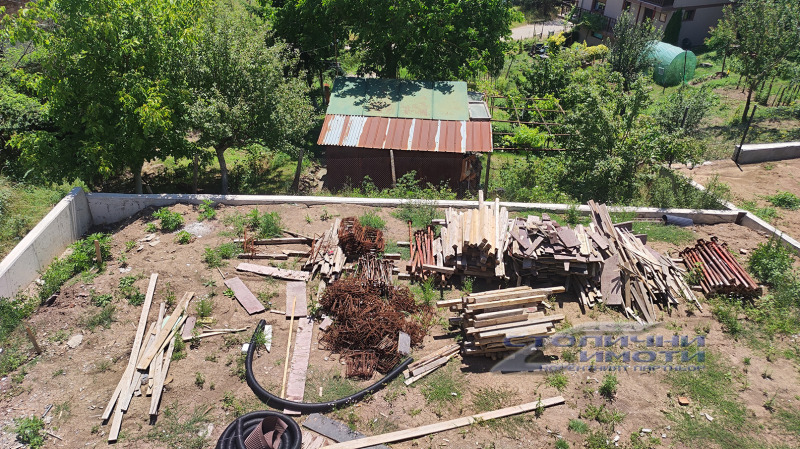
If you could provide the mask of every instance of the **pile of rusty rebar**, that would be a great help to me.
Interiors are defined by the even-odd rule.
[[[392,277],[395,266],[393,260],[383,259],[378,259],[376,255],[372,254],[368,254],[360,257],[356,267],[355,276],[360,279],[370,283],[378,288],[383,292],[387,288],[392,287]]]
[[[343,355],[347,357],[357,352],[370,351],[375,353],[377,360],[375,367],[380,373],[386,373],[394,367],[401,357],[398,351],[399,332],[404,332],[410,336],[412,346],[421,343],[426,333],[427,325],[433,316],[432,307],[419,304],[415,301],[412,293],[406,288],[391,288],[382,295],[380,289],[369,283],[353,277],[336,280],[325,291],[320,302],[322,309],[333,318],[333,323],[325,332],[320,340],[326,349]],[[359,372],[359,377],[367,377],[365,358],[360,356],[352,361],[358,365],[355,370]],[[407,315],[416,314],[421,320]]]
[[[719,243],[717,237],[712,237],[710,242],[700,239],[694,247],[688,247],[680,252],[688,269],[696,274],[702,291],[706,294],[714,293],[739,295],[744,296],[752,296],[760,294],[761,289],[753,279],[727,249],[727,243]]]
[[[378,229],[362,225],[356,217],[348,217],[341,220],[341,225],[338,230],[339,243],[342,247],[346,255],[352,260],[366,254],[379,252],[383,251],[385,244],[382,231]]]

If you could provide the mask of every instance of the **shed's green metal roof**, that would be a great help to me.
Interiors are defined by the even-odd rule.
[[[390,79],[342,77],[335,80],[331,94],[330,102],[327,111],[327,115],[345,115],[448,120],[469,121],[467,86],[465,82],[451,81],[447,82],[437,81],[417,81]]]

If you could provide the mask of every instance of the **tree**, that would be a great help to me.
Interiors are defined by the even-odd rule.
[[[386,0],[328,0],[344,26],[353,32],[354,38],[350,43],[350,52],[362,54],[361,64],[358,70],[360,74],[373,72],[382,77],[397,78],[401,67],[414,77],[435,80],[450,80],[468,76],[484,71],[495,73],[502,69],[512,20],[516,16],[507,0],[393,0],[388,6]]]
[[[261,19],[250,15],[234,2],[220,1],[217,8],[205,18],[198,43],[191,55],[188,70],[189,85],[196,100],[190,105],[190,120],[193,128],[199,135],[198,145],[214,148],[220,165],[222,194],[228,194],[228,171],[224,154],[228,149],[258,143],[275,150],[290,152],[299,144],[312,125],[313,110],[307,98],[308,89],[300,79],[285,75],[294,72],[297,60],[287,57],[290,53],[284,43],[268,46],[264,43],[271,39],[268,24]]]
[[[712,34],[712,39],[718,39],[721,45],[731,49],[731,56],[735,59],[736,69],[745,79],[748,93],[742,117],[743,122],[747,120],[753,93],[768,77],[772,76],[783,61],[800,57],[800,4],[795,0],[743,0],[738,2],[736,8],[726,7],[722,18]]]
[[[717,55],[718,56],[722,55],[723,59],[721,70],[724,76],[727,59],[730,55],[736,37],[730,22],[725,20],[720,20],[716,27],[711,27],[709,31],[709,37],[705,38],[705,43],[711,50],[716,51]],[[730,10],[726,10],[726,14],[729,14]]]
[[[614,27],[614,40],[610,53],[609,60],[612,70],[620,73],[623,77],[625,90],[629,89],[633,81],[644,71],[650,67],[652,60],[651,52],[656,43],[661,40],[662,32],[654,26],[650,20],[638,23],[630,12],[626,10],[619,17]]]
[[[712,106],[718,102],[718,97],[709,86],[705,86],[698,88],[682,85],[657,103],[654,114],[659,125],[668,133],[689,133],[695,131]]]
[[[40,72],[33,74],[38,95],[44,101],[55,130],[29,132],[18,135],[15,142],[25,158],[54,180],[77,176],[91,184],[101,177],[108,177],[126,167],[133,171],[136,193],[142,192],[141,169],[145,161],[169,155],[183,155],[186,149],[185,127],[182,122],[188,92],[183,81],[182,51],[191,41],[196,20],[204,5],[202,0],[108,0],[87,2],[83,0],[40,0],[28,4],[31,9],[18,15],[8,32],[12,42],[29,42],[48,54],[42,61]]]

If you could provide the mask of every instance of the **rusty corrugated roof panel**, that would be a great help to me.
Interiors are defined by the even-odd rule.
[[[472,152],[492,152],[491,126],[489,122],[482,122],[376,117],[333,115],[326,115],[318,142],[319,145],[420,151],[431,151],[461,153]]]

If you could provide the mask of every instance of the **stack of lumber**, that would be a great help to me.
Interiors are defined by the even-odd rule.
[[[136,332],[128,364],[101,417],[104,423],[113,417],[108,436],[108,442],[115,442],[119,435],[124,414],[128,409],[134,395],[145,385],[145,395],[151,395],[150,414],[152,422],[156,418],[173,351],[175,338],[187,317],[186,311],[194,293],[188,291],[170,316],[165,316],[165,303],[161,304],[157,320],[147,325],[150,308],[155,291],[158,275],[154,273],[151,277]],[[144,382],[145,375],[148,380]]]
[[[535,337],[553,334],[556,323],[564,319],[564,315],[547,315],[539,309],[544,300],[550,295],[561,293],[566,290],[562,287],[552,287],[535,289],[528,287],[516,287],[473,294],[457,299],[437,302],[438,307],[447,307],[459,313],[460,323],[465,335],[462,351],[464,355],[485,355],[491,357],[499,353],[516,350],[519,348],[506,346],[507,341],[516,345],[522,345],[533,342]]]
[[[340,277],[345,264],[347,257],[339,244],[339,232],[341,224],[341,219],[337,218],[329,230],[325,232],[322,236],[314,241],[312,247],[310,255],[303,268],[311,273],[312,278],[318,274],[329,282],[332,282]]]
[[[731,294],[745,296],[755,296],[760,294],[761,290],[755,281],[738,262],[728,250],[726,243],[719,244],[717,237],[712,237],[710,242],[700,239],[694,247],[688,247],[680,252],[688,269],[694,270],[698,276],[698,282],[704,294],[718,293],[723,294]]]
[[[641,319],[633,308],[637,308],[646,322],[651,323],[656,321],[655,305],[669,308],[678,304],[678,298],[683,298],[687,301],[692,301],[701,311],[702,308],[683,277],[683,271],[669,258],[651,249],[627,227],[622,225],[614,225],[606,206],[589,201],[592,221],[600,236],[608,242],[608,246],[601,250],[605,257],[601,282],[604,300],[607,305],[623,305],[626,313],[641,321]]]
[[[600,286],[603,259],[601,249],[608,246],[607,242],[597,234],[597,230],[592,223],[588,228],[578,224],[573,230],[567,226],[561,226],[550,218],[547,213],[540,216],[529,215],[526,219],[518,218],[510,222],[509,238],[506,245],[506,253],[509,264],[509,278],[516,282],[516,286],[533,282],[539,284],[564,285],[567,290],[572,289],[584,307],[593,307],[596,302],[602,302],[602,294]]]
[[[286,250],[282,250],[279,252],[267,253],[258,251],[257,246],[300,244],[312,245],[313,239],[291,231],[283,230],[284,233],[291,235],[291,237],[281,237],[264,239],[248,238],[245,230],[245,239],[237,239],[233,241],[242,245],[243,252],[237,256],[241,259],[259,259],[286,260],[290,257],[308,256],[310,251]]]
[[[460,347],[458,343],[453,343],[423,357],[409,365],[407,369],[404,371],[405,385],[410,385],[444,365],[453,357],[458,354]]]
[[[477,209],[473,209],[462,212],[457,212],[450,208],[446,210],[445,219],[445,226],[441,229],[442,253],[445,267],[452,267],[454,272],[475,276],[494,277],[505,277],[505,266],[503,262],[502,250],[508,237],[508,212],[506,208],[500,208],[498,198],[493,205],[484,203],[482,191],[479,191],[479,204]]]

